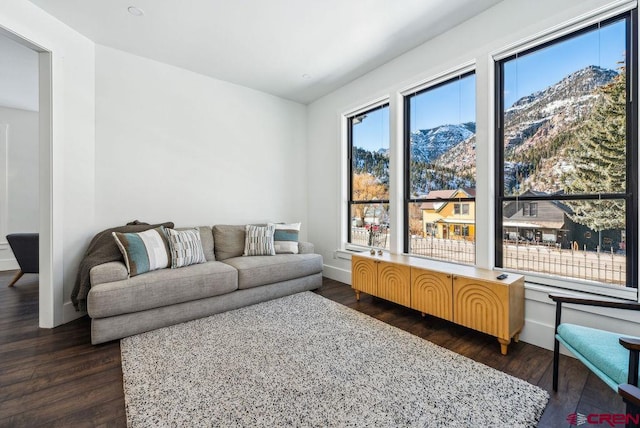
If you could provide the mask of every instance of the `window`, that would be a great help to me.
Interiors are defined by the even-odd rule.
[[[475,134],[476,130],[475,95],[475,74],[469,71],[405,97],[405,154],[406,158],[405,185],[405,253],[468,264],[475,264],[475,195],[476,175]]]
[[[467,203],[462,204],[460,203],[455,203],[454,206],[454,215],[468,215],[469,213],[469,204]]]
[[[459,236],[465,237],[469,236],[469,226],[463,225],[455,225],[454,228],[454,235]]]
[[[521,205],[523,206],[522,211],[523,211],[522,215],[525,216],[537,217],[537,203],[533,202],[525,202]]]
[[[497,90],[497,164],[496,243],[496,266],[520,271],[543,282],[549,279],[571,280],[572,288],[582,286],[637,287],[637,266],[635,251],[637,244],[637,112],[630,100],[636,97],[637,73],[631,73],[636,68],[635,41],[636,28],[630,12],[596,24],[540,46],[510,56],[496,62]]]
[[[348,228],[349,232],[348,242],[352,244],[384,248],[389,248],[389,105],[385,104],[352,116],[348,118],[349,177]]]

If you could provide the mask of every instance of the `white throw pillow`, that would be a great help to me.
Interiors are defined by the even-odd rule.
[[[262,226],[246,225],[245,243],[244,256],[276,255],[274,245],[274,238],[275,224],[269,224],[266,226]]]

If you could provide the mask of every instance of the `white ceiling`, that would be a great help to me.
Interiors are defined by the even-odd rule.
[[[165,0],[29,0],[96,43],[184,68],[192,71],[303,103],[309,103],[485,10],[502,0],[191,0],[187,1]],[[141,17],[132,16],[127,10],[132,4],[145,12]]]

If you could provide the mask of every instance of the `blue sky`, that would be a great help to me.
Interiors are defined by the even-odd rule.
[[[505,107],[510,107],[516,101],[522,97],[543,89],[559,81],[564,77],[576,71],[591,65],[596,65],[604,68],[616,70],[621,65],[617,63],[624,60],[625,44],[625,21],[618,21],[601,28],[534,52],[507,62],[504,67],[505,91]]]
[[[475,92],[476,80],[475,73],[429,90],[411,98],[410,115],[411,131],[434,128],[441,125],[452,124],[458,124],[476,121],[476,111]]]
[[[611,24],[509,61],[504,65],[505,93],[505,107],[509,107],[520,98],[546,88],[572,73],[590,65],[616,70],[624,59],[625,41],[625,20]],[[435,88],[412,98],[411,103],[411,130],[428,129],[447,124],[458,124],[466,122],[475,122],[475,74]],[[353,127],[354,146],[370,150],[376,150],[389,147],[389,126],[388,107],[371,112],[361,123]]]
[[[389,106],[368,113],[360,123],[353,126],[353,146],[363,148],[369,151],[375,151],[381,148],[389,148]]]

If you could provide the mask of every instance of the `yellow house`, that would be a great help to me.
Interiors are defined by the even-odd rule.
[[[427,197],[428,202],[424,202],[421,207],[424,232],[424,236],[431,236],[442,239],[466,240],[471,241],[475,241],[475,201],[465,200],[464,199],[475,197],[475,189],[456,189],[454,190],[443,190],[431,191]],[[460,200],[451,200],[456,198]]]

